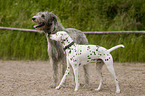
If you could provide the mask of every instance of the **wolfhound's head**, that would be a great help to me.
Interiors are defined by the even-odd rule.
[[[57,16],[51,12],[41,12],[37,13],[37,15],[32,17],[32,21],[36,22],[38,24],[33,27],[40,30],[45,30],[43,31],[49,34],[54,33],[55,33],[57,29],[58,25]]]

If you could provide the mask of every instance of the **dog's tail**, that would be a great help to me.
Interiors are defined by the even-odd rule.
[[[116,46],[115,46],[107,50],[109,52],[110,52],[120,47],[123,47],[124,49],[124,45],[118,45]]]

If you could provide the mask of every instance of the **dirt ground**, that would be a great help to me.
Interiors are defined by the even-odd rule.
[[[113,79],[110,74],[106,68],[106,66],[103,67],[103,74],[104,80],[102,88],[100,91],[95,91],[99,84],[99,79],[97,73],[95,69],[95,64],[91,64],[89,65],[90,79],[90,85],[86,86],[84,84],[84,74],[82,66],[80,67],[79,76],[79,81],[81,85],[78,91],[74,93],[73,79],[72,70],[71,72],[68,76],[66,82],[66,87],[59,90],[54,89],[49,87],[52,81],[52,65],[48,63],[50,62],[48,61],[0,61],[0,96],[117,96],[145,96],[145,63],[114,63],[114,66],[119,83],[121,91],[121,93],[119,94],[115,93],[115,84]]]

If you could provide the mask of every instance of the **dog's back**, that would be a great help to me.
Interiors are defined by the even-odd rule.
[[[65,30],[74,41],[75,43],[85,45],[83,44],[88,44],[88,41],[85,35],[82,31],[72,28],[69,28],[65,29]]]
[[[70,48],[72,49],[69,51],[69,55],[68,55],[71,61],[71,62],[75,62],[79,63],[83,65],[88,63],[91,62],[96,62],[96,60],[101,56],[105,54],[103,54],[107,49],[104,48],[99,46],[93,45],[76,45]]]

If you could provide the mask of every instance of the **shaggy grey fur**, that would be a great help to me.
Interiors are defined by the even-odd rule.
[[[66,60],[65,56],[66,57],[64,52],[63,47],[61,43],[50,39],[49,35],[52,34],[53,34],[59,31],[66,31],[71,37],[74,41],[75,43],[80,44],[88,44],[88,41],[85,35],[79,30],[73,28],[69,28],[65,29],[61,24],[60,25],[57,19],[57,16],[51,12],[39,12],[37,15],[32,17],[32,20],[38,24],[34,26],[36,29],[43,30],[46,36],[48,44],[48,53],[50,60],[50,61],[53,65],[53,76],[54,82],[52,83],[52,87],[56,87],[57,81],[58,68],[58,64],[60,61],[62,68],[62,77],[65,71],[66,65]],[[87,65],[83,66],[85,74],[85,81],[88,85],[89,81],[88,66]]]

